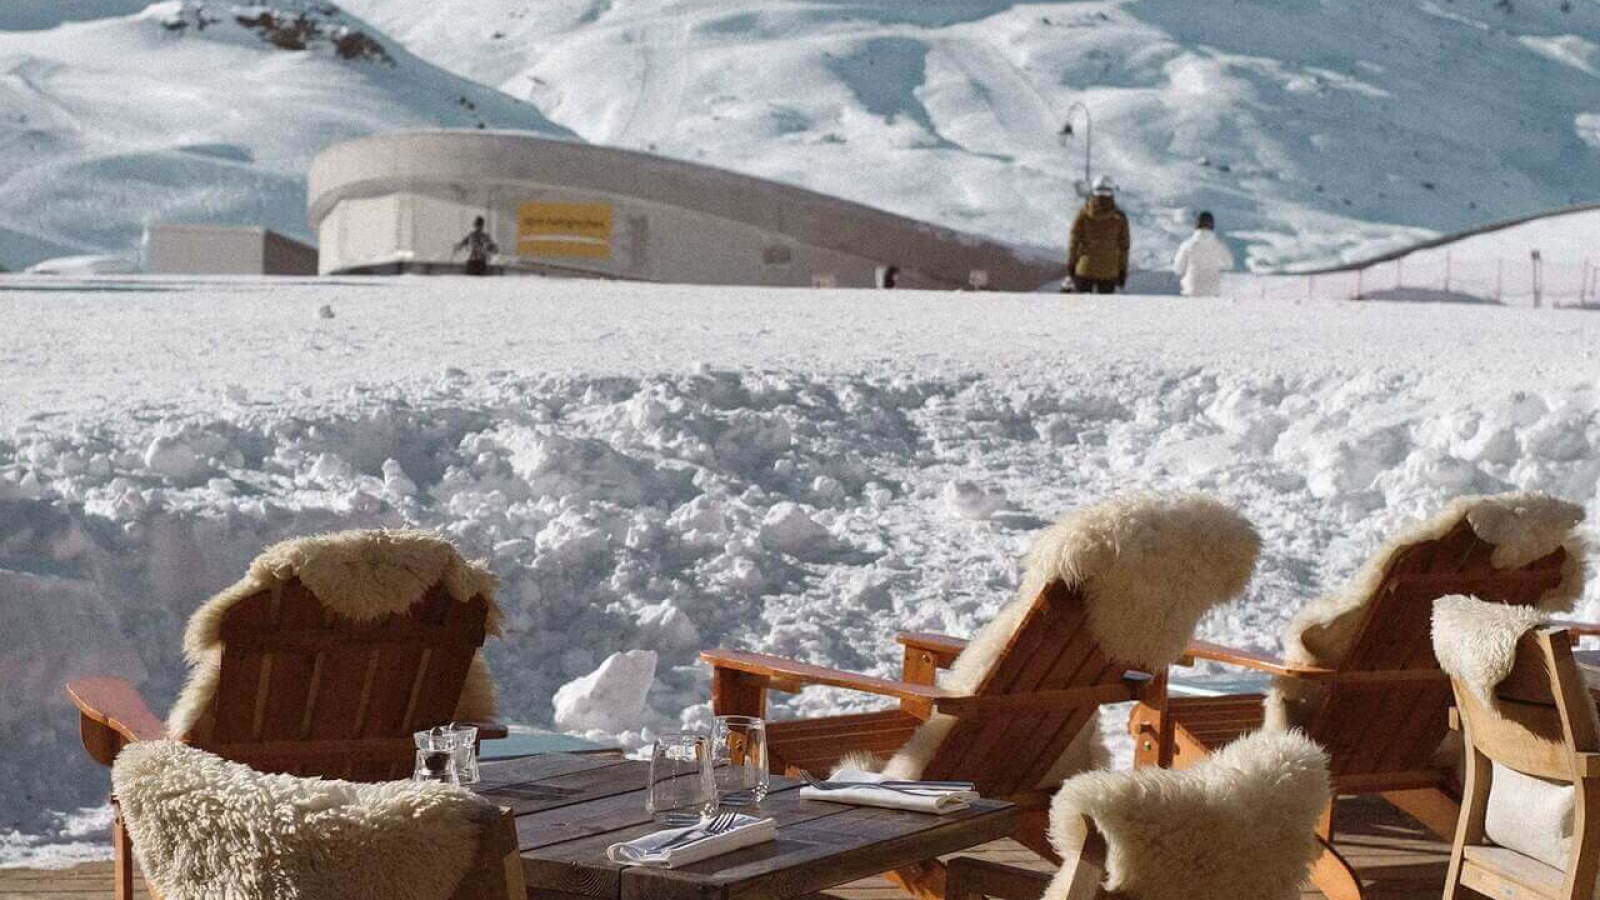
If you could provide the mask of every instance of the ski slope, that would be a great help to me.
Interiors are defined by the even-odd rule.
[[[1200,208],[1213,210],[1241,259],[1254,269],[1302,268],[1370,257],[1432,236],[1596,198],[1600,175],[1600,3],[1476,0],[1377,2],[1207,0],[1024,3],[1001,0],[758,0],[752,3],[483,0],[468,10],[424,0],[348,0],[346,6],[435,64],[528,101],[590,141],[651,150],[798,184],[947,225],[1033,245],[1059,246],[1077,203],[1071,184],[1082,175],[1082,140],[1064,151],[1054,136],[1072,102],[1092,109],[1096,168],[1123,183],[1140,266],[1163,269]]]
[[[0,380],[0,397],[0,751],[0,865],[104,856],[106,772],[84,756],[61,682],[90,673],[125,676],[164,713],[185,671],[178,648],[184,620],[205,597],[235,580],[264,545],[287,536],[342,528],[409,525],[443,531],[499,574],[507,635],[488,648],[506,720],[535,727],[556,724],[558,691],[595,673],[614,652],[651,651],[658,661],[639,713],[589,709],[572,720],[634,748],[662,729],[706,724],[709,684],[697,650],[730,644],[888,676],[896,671],[896,630],[969,634],[1015,590],[1021,555],[1039,529],[1063,512],[1123,490],[1202,490],[1237,506],[1263,533],[1264,554],[1246,597],[1204,621],[1203,637],[1273,651],[1282,625],[1304,602],[1341,583],[1389,532],[1461,493],[1541,489],[1600,510],[1599,325],[1588,314],[1463,305],[1261,303],[1254,300],[716,288],[511,279],[46,278],[10,275],[0,279]],[[775,715],[861,709],[862,698],[810,690],[775,707]],[[1111,710],[1101,724],[1126,749],[1125,710]],[[1581,612],[1600,614],[1600,594],[1591,584]]]
[[[0,6],[0,266],[16,270],[48,257],[131,252],[142,222],[153,217],[259,224],[304,237],[303,170],[314,151],[342,138],[402,127],[518,127],[675,156],[789,182],[929,221],[1036,247],[1059,247],[1075,207],[1084,144],[1061,148],[1055,134],[1073,101],[1093,110],[1096,167],[1124,184],[1139,267],[1164,268],[1199,208],[1212,209],[1242,262],[1257,270],[1314,267],[1369,257],[1438,235],[1595,198],[1600,176],[1600,10],[1599,1],[1406,0],[1390,3],[1133,0],[1033,3],[998,0],[762,0],[733,7],[710,0],[481,0],[469,6],[414,0],[350,0],[343,9],[306,0],[247,5],[224,0],[170,0],[145,9],[143,0],[9,0]],[[304,51],[277,48],[237,20],[265,10],[367,35],[393,63],[339,59],[325,38]],[[185,16],[217,24],[174,31],[163,26]]]
[[[375,132],[414,127],[507,127],[568,136],[530,106],[424,63],[387,38],[325,4],[294,0],[247,7],[226,3],[160,3],[128,13],[130,4],[108,0],[68,4],[10,0],[0,6],[0,266],[15,270],[51,257],[133,252],[147,220],[257,224],[306,239],[305,176],[311,157],[329,143]],[[270,39],[294,43],[288,28],[266,28],[262,16],[292,26],[301,15],[317,33],[301,50],[283,49]],[[87,16],[85,21],[56,21],[63,15]]]

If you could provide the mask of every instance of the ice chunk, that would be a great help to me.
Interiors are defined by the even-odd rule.
[[[646,695],[654,680],[658,654],[648,650],[631,650],[611,654],[595,671],[565,684],[553,695],[554,721],[557,728],[568,731],[597,730],[615,733],[637,727],[644,708]]]
[[[988,519],[1005,507],[1007,500],[1006,495],[1002,489],[986,489],[971,481],[963,480],[954,480],[946,484],[942,493],[943,503],[948,512],[959,518],[979,521]]]
[[[772,507],[763,519],[760,534],[762,542],[769,547],[795,555],[806,555],[826,547],[830,540],[829,532],[796,503],[784,502]]]

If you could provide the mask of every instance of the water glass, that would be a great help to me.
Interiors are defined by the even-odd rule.
[[[684,733],[662,734],[652,747],[646,805],[646,810],[659,819],[672,812],[696,814],[705,817],[715,815],[718,800],[713,774],[713,763],[709,737],[703,735]]]
[[[417,732],[413,735],[416,748],[416,760],[412,780],[444,783],[454,785],[460,785],[460,774],[457,764],[458,734],[449,727],[442,726]]]
[[[717,716],[712,736],[714,776],[719,802],[732,806],[759,804],[768,793],[770,781],[764,720],[756,716]]]
[[[478,727],[468,725],[459,725],[452,723],[450,727],[456,738],[456,755],[455,762],[461,784],[474,784],[481,781],[478,759]]]

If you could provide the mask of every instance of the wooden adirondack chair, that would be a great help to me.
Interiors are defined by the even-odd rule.
[[[801,769],[821,774],[849,754],[894,754],[888,770],[907,777],[971,780],[985,797],[1006,799],[1026,809],[1016,840],[1048,859],[1057,859],[1045,833],[1050,792],[1066,774],[1063,756],[1086,729],[1095,729],[1099,705],[1141,697],[1182,649],[1196,622],[1210,608],[1233,597],[1247,582],[1260,543],[1246,521],[1210,501],[1192,497],[1166,501],[1147,498],[1118,501],[1084,511],[1054,527],[1033,551],[1022,592],[964,652],[978,654],[964,671],[960,662],[966,642],[935,635],[900,635],[905,664],[899,681],[822,668],[767,655],[720,650],[701,654],[713,667],[712,702],[714,713],[765,716],[767,690],[796,691],[809,684],[840,687],[899,700],[899,708],[870,713],[768,723],[769,764],[777,773]],[[918,897],[943,897],[944,866],[933,861],[889,875]],[[975,675],[966,689],[936,684],[937,670],[952,667]],[[1164,569],[1142,582],[1137,576],[1158,557]]]
[[[1294,734],[1260,734],[1249,737],[1234,747],[1220,772],[1176,771],[1097,772],[1069,780],[1054,803],[1051,830],[1067,858],[1058,873],[1030,870],[969,857],[951,860],[947,883],[947,900],[1039,900],[1047,894],[1054,900],[1189,900],[1193,898],[1228,898],[1232,900],[1298,900],[1308,861],[1317,851],[1312,829],[1328,785],[1325,761],[1315,744]]]
[[[496,628],[491,575],[467,565],[443,539],[419,533],[355,532],[277,545],[262,556],[280,565],[253,564],[251,576],[206,604],[192,617],[186,641],[192,658],[201,657],[167,725],[157,719],[134,688],[119,679],[91,678],[67,684],[67,694],[80,711],[80,734],[90,757],[109,767],[127,743],[171,737],[263,771],[377,782],[409,777],[416,758],[412,732],[451,722],[477,720],[480,739],[505,736],[504,727],[478,717],[492,712],[492,686],[477,659],[486,635]],[[381,581],[384,572],[406,571],[403,594],[384,603],[394,612],[352,618],[335,611],[301,579],[326,581],[316,562],[325,545],[353,550]],[[132,897],[132,848],[119,814],[113,820],[117,900]],[[424,564],[404,551],[420,546],[428,553]],[[217,641],[196,652],[197,632]],[[476,709],[463,708],[464,695],[476,694]]]
[[[1572,657],[1570,633],[1558,628],[1540,628],[1524,633],[1516,645],[1508,676],[1496,685],[1473,685],[1471,673],[1454,672],[1451,679],[1456,705],[1450,716],[1451,727],[1463,731],[1466,747],[1464,800],[1443,895],[1446,900],[1466,895],[1462,888],[1505,900],[1590,900],[1596,895],[1596,877],[1600,872],[1600,829],[1594,826],[1600,814],[1600,733],[1592,698]],[[1499,812],[1499,823],[1491,822],[1492,793],[1524,789],[1530,785],[1544,801],[1560,796],[1570,805],[1571,831],[1562,847],[1553,839],[1564,817],[1562,809],[1535,810],[1515,807]],[[1565,792],[1554,789],[1552,783],[1569,785]]]
[[[1257,694],[1216,697],[1163,697],[1136,706],[1130,720],[1137,765],[1189,766],[1242,734],[1262,727],[1267,714],[1263,700],[1278,700],[1286,707],[1272,726],[1296,725],[1329,750],[1334,795],[1318,829],[1325,851],[1311,873],[1313,882],[1332,900],[1360,900],[1363,888],[1355,870],[1333,849],[1332,801],[1340,795],[1377,793],[1444,837],[1452,834],[1459,811],[1454,773],[1440,759],[1440,746],[1448,732],[1449,682],[1433,655],[1428,625],[1434,599],[1451,594],[1470,594],[1501,603],[1560,607],[1580,591],[1582,565],[1569,528],[1581,519],[1581,509],[1543,498],[1491,498],[1455,504],[1440,518],[1414,533],[1427,537],[1396,542],[1376,558],[1361,582],[1371,586],[1357,604],[1348,604],[1336,622],[1321,624],[1349,638],[1326,664],[1290,661],[1198,641],[1190,643],[1189,655],[1273,674],[1277,698]],[[1545,528],[1547,550],[1520,565],[1502,568],[1493,564],[1499,547],[1476,532],[1471,519],[1480,518],[1510,541],[1514,526],[1479,511],[1504,509],[1518,499],[1533,503],[1547,519],[1568,526]]]

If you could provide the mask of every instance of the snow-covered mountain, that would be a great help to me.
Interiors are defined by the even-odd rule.
[[[304,178],[311,157],[330,142],[379,131],[412,127],[507,127],[567,135],[533,107],[424,63],[384,36],[327,4],[295,0],[252,6],[207,2],[136,4],[120,0],[7,0],[0,4],[0,266],[16,269],[53,255],[130,251],[148,219],[258,223],[293,235],[307,235]]]
[[[1000,0],[676,0],[480,0],[469,7],[423,0],[347,0],[345,5],[435,64],[527,100],[589,141],[662,152],[799,184],[941,223],[1033,244],[1058,244],[1077,202],[1069,183],[1081,175],[1083,144],[1062,149],[1055,134],[1074,100],[1092,109],[1095,166],[1122,182],[1135,225],[1135,252],[1148,265],[1163,265],[1198,209],[1210,208],[1253,266],[1274,267],[1365,256],[1415,239],[1600,196],[1600,8],[1596,0],[1115,0],[1111,2],[1025,3]]]
[[[1073,102],[1092,109],[1095,169],[1119,180],[1135,226],[1135,254],[1145,266],[1163,265],[1197,209],[1210,208],[1244,260],[1257,269],[1322,264],[1368,256],[1426,237],[1600,197],[1600,0],[1116,0],[1036,4],[990,0],[482,0],[469,4],[413,0],[273,0],[272,6],[193,0],[143,7],[143,0],[8,0],[0,6],[0,264],[14,269],[48,255],[125,249],[148,217],[250,221],[304,235],[302,176],[309,157],[329,142],[364,132],[415,126],[522,127],[675,156],[787,181],[954,227],[1046,247],[1059,244],[1077,202],[1071,183],[1082,175],[1083,136],[1064,149],[1055,135]],[[339,39],[379,51],[341,59]]]

